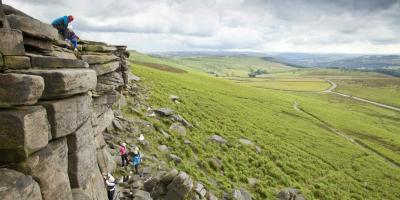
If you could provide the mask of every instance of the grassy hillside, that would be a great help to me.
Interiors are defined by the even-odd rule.
[[[243,84],[238,84],[232,81],[213,77],[191,70],[182,63],[175,64],[173,60],[149,58],[156,63],[168,64],[189,71],[185,73],[174,73],[140,65],[133,65],[132,71],[143,78],[143,83],[151,88],[148,101],[154,107],[169,107],[174,109],[185,118],[195,125],[194,129],[185,136],[174,133],[172,138],[152,137],[153,143],[164,144],[172,148],[171,152],[183,158],[183,162],[177,166],[205,184],[207,188],[222,196],[222,192],[235,188],[243,187],[250,191],[255,199],[274,199],[276,192],[285,187],[298,187],[303,191],[308,199],[400,199],[400,168],[387,159],[400,163],[399,148],[400,114],[362,104],[347,102],[327,94],[303,94],[262,89]],[[373,150],[357,145],[329,130],[326,123],[370,145]],[[227,139],[227,144],[218,144],[210,141],[209,136],[217,134]],[[238,139],[248,139],[261,148],[261,153],[254,147],[240,143]],[[171,94],[181,96],[182,104],[174,104],[168,99]],[[313,115],[294,109],[294,102],[298,102],[300,108]],[[253,186],[248,183],[249,178],[255,178],[258,182]],[[193,143],[189,145],[182,144],[186,138]],[[169,126],[161,124],[165,130]],[[133,60],[140,60],[133,55]],[[384,157],[373,152],[380,152]],[[169,165],[175,165],[172,161]]]

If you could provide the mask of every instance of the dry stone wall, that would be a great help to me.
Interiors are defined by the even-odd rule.
[[[0,178],[0,197],[5,200],[26,199],[62,200],[77,199],[106,200],[107,195],[101,173],[112,172],[116,166],[115,161],[111,156],[102,134],[112,122],[114,118],[112,107],[121,96],[121,91],[128,82],[128,67],[126,61],[129,54],[126,50],[126,46],[112,46],[101,42],[85,41],[79,41],[78,52],[71,51],[69,46],[52,26],[35,19],[16,9],[9,6],[3,6],[0,0]]]

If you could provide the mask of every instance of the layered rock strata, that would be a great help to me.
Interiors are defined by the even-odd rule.
[[[16,9],[9,6],[3,6],[0,0],[0,162],[0,175],[4,178],[0,180],[0,195],[2,199],[31,199],[58,200],[78,199],[107,200],[107,195],[101,173],[111,172],[115,169],[116,165],[105,142],[102,134],[112,122],[114,118],[112,107],[121,95],[120,91],[128,82],[128,67],[126,61],[129,54],[126,50],[126,46],[113,46],[98,42],[86,41],[81,41],[78,47],[80,51],[74,52],[69,49],[69,45],[52,26],[35,19]]]

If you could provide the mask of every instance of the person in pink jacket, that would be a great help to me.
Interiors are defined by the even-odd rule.
[[[124,166],[128,165],[128,154],[127,150],[126,145],[125,143],[122,143],[119,149],[119,152],[122,160],[122,164],[123,168]]]

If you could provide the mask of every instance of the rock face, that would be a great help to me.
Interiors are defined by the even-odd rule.
[[[0,74],[0,107],[7,107],[23,105],[31,105],[35,104],[42,95],[44,88],[44,81],[42,77],[33,75],[17,74],[9,73],[11,74]]]
[[[37,182],[33,180],[31,176],[27,176],[19,172],[12,170],[4,168],[0,168],[0,176],[2,177],[2,181],[0,181],[0,196],[2,200],[43,200],[41,195],[39,186]]]
[[[85,41],[79,41],[78,52],[71,50],[71,46],[51,25],[41,22],[10,6],[3,7],[0,0],[0,166],[0,199],[11,200],[24,200],[28,199],[37,200],[108,200],[107,193],[101,173],[112,172],[117,167],[102,134],[114,119],[114,114],[112,109],[122,95],[122,90],[128,82],[128,67],[126,61],[129,54],[126,50],[126,46],[112,46],[104,43]],[[143,192],[136,192],[135,199],[151,199],[149,193]]]
[[[30,175],[39,183],[43,199],[46,200],[53,200],[57,199],[64,200],[72,200],[72,196],[70,184],[68,174],[68,155],[67,142],[65,138],[54,141],[41,150],[31,155],[25,162],[21,163],[19,168],[24,172]]]
[[[20,162],[26,159],[31,154],[43,148],[47,145],[50,132],[50,127],[47,118],[46,110],[40,106],[33,106],[29,107],[21,107],[14,109],[0,110],[0,163],[15,162]]]
[[[62,98],[70,96],[81,93],[84,93],[95,88],[96,86],[96,75],[95,71],[88,69],[78,69],[74,70],[70,69],[45,70],[41,69],[31,69],[33,70],[28,70],[12,71],[16,73],[21,73],[34,75],[41,76],[44,80],[46,86],[42,95],[41,99],[47,99]]]
[[[81,125],[88,120],[91,115],[91,99],[89,95],[82,95],[78,96],[72,97],[66,99],[51,101],[43,101],[39,103],[46,108],[48,115],[49,121],[51,125],[52,129],[52,137],[57,138],[65,136],[73,132]]]

